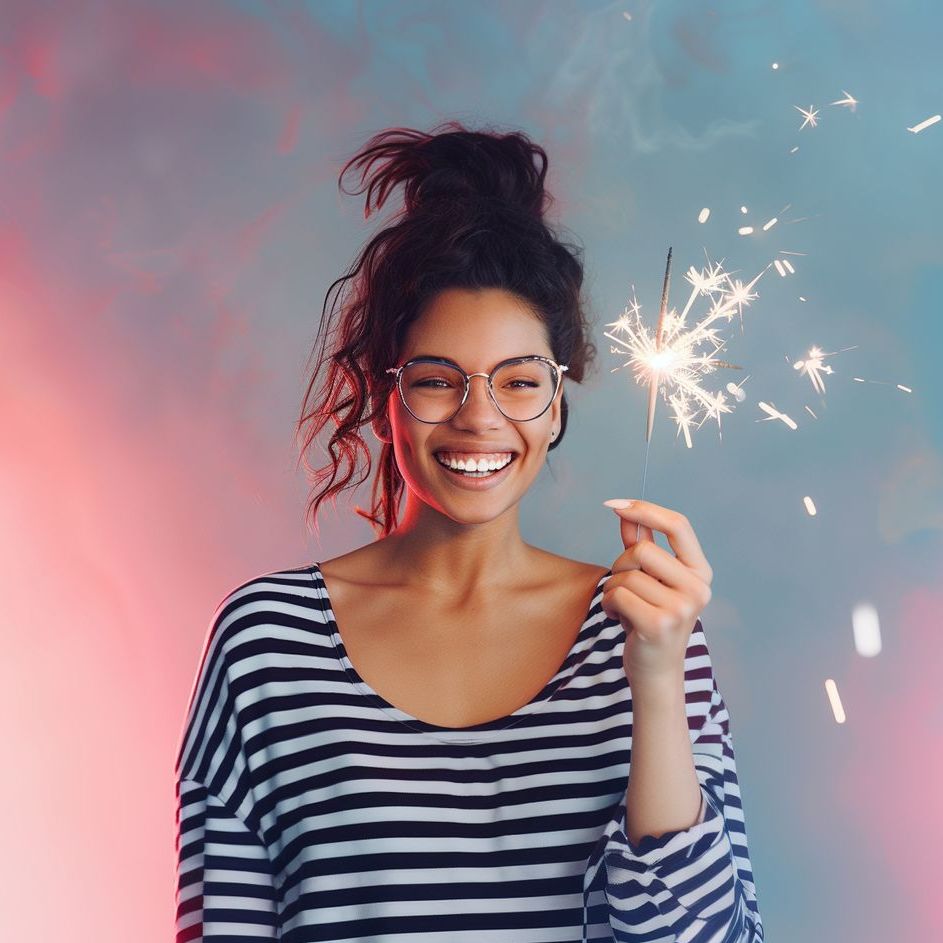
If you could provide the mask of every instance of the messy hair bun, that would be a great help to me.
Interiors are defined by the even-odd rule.
[[[383,206],[395,185],[403,184],[403,208],[364,248],[352,267],[329,287],[321,314],[321,347],[304,398],[297,433],[305,432],[300,456],[315,485],[306,510],[318,531],[319,504],[349,487],[359,486],[371,473],[371,454],[359,430],[373,421],[385,423],[388,398],[396,383],[386,368],[399,362],[400,349],[410,326],[433,296],[448,288],[479,289],[500,288],[516,295],[542,321],[555,361],[568,364],[567,380],[581,383],[596,354],[580,295],[583,279],[582,248],[559,241],[543,217],[553,197],[544,189],[548,155],[522,132],[469,131],[453,120],[428,132],[396,127],[376,134],[342,167],[337,184],[344,194],[343,178],[351,166],[361,169],[361,187],[349,195],[366,192],[364,219]],[[394,530],[404,485],[391,444],[382,442],[370,512],[356,508],[382,538]],[[335,426],[328,443],[329,465],[313,469],[306,454],[330,420]],[[346,289],[339,326],[325,333],[325,313],[334,287]],[[339,335],[328,360],[327,376],[315,395],[311,394],[323,363],[329,333]],[[558,448],[567,428],[568,405],[565,391],[561,399],[561,429],[547,449]],[[365,473],[350,486],[360,454],[365,458]]]

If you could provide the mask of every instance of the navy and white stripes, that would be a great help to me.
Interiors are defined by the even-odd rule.
[[[624,629],[599,608],[606,575],[600,580],[577,639],[554,677],[530,703],[504,718],[458,730],[426,723],[397,709],[361,679],[343,648],[320,569],[315,564],[257,576],[228,593],[212,616],[184,723],[177,759],[177,943],[269,940],[392,943],[565,943],[592,941],[750,943],[763,940],[726,709],[716,686],[701,622],[697,622],[686,653],[685,688],[689,729],[703,795],[702,820],[689,829],[631,845],[623,829],[631,745],[631,695],[622,664]]]

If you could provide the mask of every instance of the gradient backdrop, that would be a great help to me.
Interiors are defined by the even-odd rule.
[[[715,387],[748,373],[745,402],[684,445],[660,401],[644,497],[687,513],[715,570],[714,596],[703,616],[719,684],[730,709],[759,902],[770,942],[943,940],[938,893],[943,755],[943,580],[943,323],[941,319],[943,122],[914,135],[905,129],[943,110],[940,5],[929,2],[595,2],[43,3],[7,0],[0,15],[0,395],[2,399],[2,643],[0,706],[7,725],[0,933],[4,940],[158,943],[172,934],[174,845],[172,764],[210,613],[228,590],[259,573],[336,556],[374,538],[351,508],[368,500],[367,486],[323,514],[320,544],[302,522],[306,489],[293,434],[324,292],[399,202],[364,222],[362,198],[337,193],[338,168],[373,133],[393,124],[428,129],[448,118],[526,131],[548,150],[554,218],[584,245],[599,361],[583,388],[569,382],[571,428],[521,508],[525,538],[552,551],[608,566],[622,550],[617,518],[601,501],[638,495],[643,465],[646,398],[602,334],[636,290],[644,311],[655,319],[667,246],[674,245],[673,302],[684,301],[683,271],[709,254],[746,278],[788,250],[795,274],[761,278],[758,299],[726,331],[728,355],[744,372],[718,372]],[[875,659],[855,654],[850,611],[863,601],[878,609],[885,648]],[[789,365],[815,344],[835,355],[824,398]],[[835,722],[824,679],[836,680],[848,721]],[[764,417],[760,398],[794,417],[798,430]],[[820,108],[818,126],[802,128],[797,105]],[[830,104],[846,90],[861,102],[855,110]]]

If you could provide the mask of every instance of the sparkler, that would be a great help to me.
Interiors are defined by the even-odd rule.
[[[650,441],[658,389],[660,359],[659,354],[662,344],[662,337],[667,309],[670,275],[672,248],[669,247],[667,257],[659,316],[657,324],[655,344],[655,355],[652,359],[652,364],[655,368],[652,372],[649,384],[649,395],[646,434],[646,444]]]
[[[735,315],[742,317],[742,309],[758,296],[752,289],[769,265],[745,285],[722,269],[722,263],[710,264],[700,272],[692,266],[684,276],[693,288],[680,314],[668,307],[668,301],[672,251],[668,249],[659,315],[654,337],[641,319],[641,306],[635,297],[619,319],[606,325],[624,333],[625,338],[609,332],[603,334],[621,346],[630,356],[624,366],[632,366],[637,383],[649,385],[646,433],[646,450],[640,498],[644,493],[655,408],[659,392],[672,409],[679,436],[683,430],[688,449],[692,446],[691,429],[700,427],[709,418],[716,418],[720,430],[721,414],[733,411],[722,391],[712,392],[704,388],[699,381],[720,367],[738,370],[742,367],[714,357],[726,346],[713,323],[723,318],[730,322]],[[694,303],[701,295],[710,298],[710,308],[705,316],[689,327],[685,323]],[[704,343],[713,348],[705,353],[697,350]],[[611,348],[611,353],[619,353],[619,348]]]
[[[711,264],[699,272],[692,266],[684,277],[693,288],[680,314],[668,308],[671,256],[669,249],[663,286],[661,307],[654,338],[641,319],[641,307],[635,298],[618,320],[607,325],[623,332],[628,339],[604,331],[605,336],[619,344],[630,356],[625,366],[632,366],[638,383],[649,385],[649,401],[646,443],[650,442],[654,415],[654,406],[659,391],[672,410],[679,434],[684,431],[687,447],[692,447],[690,432],[700,414],[691,404],[696,404],[703,413],[697,427],[710,418],[716,418],[720,428],[720,414],[732,410],[722,393],[710,393],[699,381],[718,367],[742,369],[737,365],[714,357],[726,346],[713,324],[723,317],[729,321],[758,296],[752,289],[769,265],[745,285],[723,270],[721,263]],[[698,296],[709,296],[712,305],[706,315],[690,327],[686,326],[687,317]],[[714,348],[707,354],[696,351],[703,344],[710,344]]]

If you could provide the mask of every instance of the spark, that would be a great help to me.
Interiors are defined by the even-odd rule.
[[[913,127],[908,127],[907,130],[915,134],[936,123],[941,120],[941,115],[937,114],[927,119]]]
[[[770,266],[768,264],[751,282],[745,285],[739,280],[733,280],[728,277],[728,281],[731,286],[729,293],[729,303],[737,305],[737,312],[741,319],[742,326],[742,307],[748,304],[758,296],[756,293],[751,293],[750,290],[755,283]]]
[[[772,217],[768,222],[763,225],[763,231],[767,231],[775,225],[778,220],[778,217]]]
[[[829,678],[825,682],[826,691],[833,713],[836,723],[841,724],[845,723],[846,717],[836,683],[833,679]]]
[[[680,313],[666,305],[670,263],[670,252],[662,295],[662,307],[654,335],[642,320],[641,306],[635,297],[618,320],[607,325],[625,336],[604,332],[605,336],[616,342],[629,356],[623,367],[631,365],[637,383],[649,387],[649,412],[646,440],[650,439],[655,400],[659,391],[672,412],[678,435],[683,433],[687,447],[692,448],[691,433],[709,419],[716,419],[720,431],[722,414],[733,410],[722,391],[715,392],[705,389],[701,381],[719,367],[741,369],[738,365],[716,358],[726,345],[714,323],[724,317],[728,323],[758,296],[752,289],[769,265],[746,284],[731,277],[720,263],[713,263],[708,259],[706,267],[700,270],[691,265],[684,277],[692,289]],[[699,297],[708,299],[709,308],[705,315],[688,327],[687,318],[695,302]],[[708,351],[697,350],[703,344],[711,345]],[[620,348],[612,347],[611,353],[620,353]]]
[[[810,516],[816,516],[817,512],[815,504],[810,496],[804,496],[803,501],[807,511]]]
[[[754,229],[752,226],[745,226],[738,229],[738,234],[743,235],[748,235],[753,233]]]
[[[706,222],[710,215],[710,208],[706,207],[700,211],[698,218],[698,222],[702,224]]]
[[[836,101],[831,102],[831,105],[848,106],[851,112],[855,112],[856,106],[859,102],[849,93],[843,89],[842,92],[845,97]]]
[[[873,657],[880,653],[882,648],[880,627],[878,614],[874,604],[863,602],[856,605],[852,612],[852,620],[854,641],[856,652],[863,657]]]
[[[809,376],[814,389],[821,394],[825,393],[824,381],[820,378],[822,373],[830,375],[833,371],[831,365],[823,365],[822,352],[814,346],[805,361],[801,360],[797,361],[793,364],[794,368]]]
[[[817,120],[818,110],[814,109],[814,106],[810,106],[808,110],[803,109],[799,106],[793,106],[805,117],[800,129],[801,131],[808,123],[813,128],[817,126]]]
[[[787,415],[778,411],[772,406],[762,401],[758,401],[758,407],[768,414],[771,419],[779,419],[790,428],[794,430],[798,428],[797,424]],[[760,420],[764,422],[769,420]]]
[[[899,384],[892,384],[888,381],[868,380],[858,377],[852,377],[853,381],[864,383],[873,383],[881,385],[894,385],[896,388],[909,393],[913,392],[912,388]]]
[[[778,70],[779,66],[779,62],[773,62],[770,67],[774,70]]]
[[[799,150],[799,146],[795,146],[789,150],[791,154],[796,152]]]
[[[731,381],[727,383],[725,387],[728,392],[740,403],[744,402],[746,398],[746,394],[742,388],[743,385],[749,377],[749,374],[740,384],[736,384]]]
[[[816,346],[811,347],[805,360],[798,360],[793,363],[794,369],[803,373],[809,377],[814,389],[821,394],[825,394],[825,384],[821,377],[822,372],[830,376],[833,372],[832,367],[824,364],[824,358],[846,350],[855,349],[856,345],[846,348],[841,351],[826,353]]]

